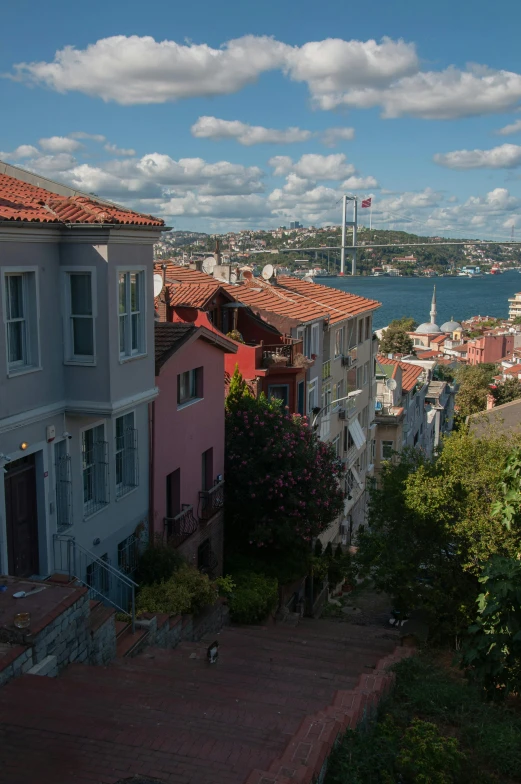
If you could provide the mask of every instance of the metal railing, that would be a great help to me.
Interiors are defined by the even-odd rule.
[[[135,594],[138,584],[128,576],[110,564],[108,559],[98,557],[75,541],[74,536],[59,534],[53,536],[54,566],[56,572],[68,575],[70,580],[75,580],[88,589],[88,594],[91,599],[96,599],[131,617],[132,632],[135,633]]]
[[[199,495],[200,503],[200,512],[199,516],[202,521],[207,521],[217,513],[224,506],[224,480],[216,483],[210,490],[204,491],[200,491]]]
[[[284,337],[281,343],[275,344],[263,344],[262,348],[263,352],[262,355],[264,361],[276,360],[275,357],[284,357],[287,361],[287,366],[293,366],[297,354],[303,354],[303,341],[300,339],[296,339]]]
[[[175,547],[179,546],[183,542],[197,530],[199,526],[198,521],[194,514],[193,505],[184,505],[183,510],[172,518],[164,517],[165,534],[167,541]]]

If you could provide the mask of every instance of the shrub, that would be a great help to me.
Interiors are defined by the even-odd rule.
[[[139,559],[136,580],[140,585],[152,585],[159,582],[169,580],[185,561],[178,551],[164,543],[159,537],[154,542],[149,544]]]
[[[136,605],[138,613],[165,613],[171,615],[190,613],[197,615],[207,606],[215,603],[217,596],[217,592],[207,576],[202,574],[196,569],[187,565],[182,565],[173,576],[166,580],[150,585],[145,585],[139,592]]]
[[[278,584],[276,579],[250,572],[237,575],[235,579],[237,584],[229,600],[230,615],[233,622],[245,624],[253,624],[263,621],[276,608],[278,601]]]
[[[458,773],[465,756],[459,751],[457,738],[442,736],[436,725],[419,719],[414,719],[411,725],[406,731],[401,742],[401,749],[396,761],[398,769],[402,772],[405,782],[410,782],[416,784],[449,784],[460,779]]]
[[[214,586],[217,590],[220,596],[229,597],[233,592],[236,586],[236,584],[233,579],[230,575],[226,575],[218,578],[214,582]]]

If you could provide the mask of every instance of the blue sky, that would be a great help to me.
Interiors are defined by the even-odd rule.
[[[415,3],[405,0],[352,3],[328,0],[249,3],[223,0],[219,3],[124,2],[77,4],[51,0],[44,6],[33,0],[19,0],[2,8],[4,35],[0,52],[0,158],[77,187],[165,217],[174,227],[210,231],[285,224],[292,219],[319,225],[340,220],[338,200],[344,191],[374,198],[373,225],[403,227],[420,233],[478,237],[509,236],[512,224],[521,231],[521,113],[521,63],[518,40],[521,9],[516,1]]]

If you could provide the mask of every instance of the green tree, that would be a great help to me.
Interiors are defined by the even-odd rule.
[[[257,400],[247,392],[236,370],[226,403],[226,511],[228,552],[272,558],[275,553],[291,558],[297,550],[311,553],[310,542],[327,529],[343,510],[344,494],[340,486],[343,470],[331,444],[321,442],[302,417],[289,415],[277,400],[267,400],[263,395]]]
[[[411,354],[414,350],[414,346],[412,338],[407,334],[407,330],[402,326],[390,324],[387,329],[383,331],[379,346],[379,350],[384,354],[396,353],[403,354]]]
[[[456,395],[455,402],[459,415],[464,418],[472,414],[486,410],[487,395],[491,393],[490,385],[497,367],[492,364],[479,364],[477,365],[466,365],[458,369],[456,377],[459,387]]]
[[[414,331],[418,327],[418,323],[411,317],[404,316],[400,318],[392,320],[388,326],[394,327],[410,332]]]
[[[501,405],[515,400],[521,397],[521,384],[517,378],[509,377],[502,383],[497,384],[491,391],[495,399],[497,405]]]

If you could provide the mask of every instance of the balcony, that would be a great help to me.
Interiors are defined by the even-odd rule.
[[[206,522],[212,518],[215,514],[223,508],[224,502],[224,479],[213,486],[210,490],[199,492],[200,516],[199,514],[201,522]]]
[[[261,343],[263,367],[267,368],[272,367],[280,368],[285,367],[305,367],[313,363],[305,357],[303,351],[303,340],[284,337],[281,343],[268,345]]]
[[[198,521],[194,514],[193,505],[184,505],[184,509],[178,514],[172,518],[164,517],[165,534],[167,542],[175,547],[180,545],[198,529]]]

